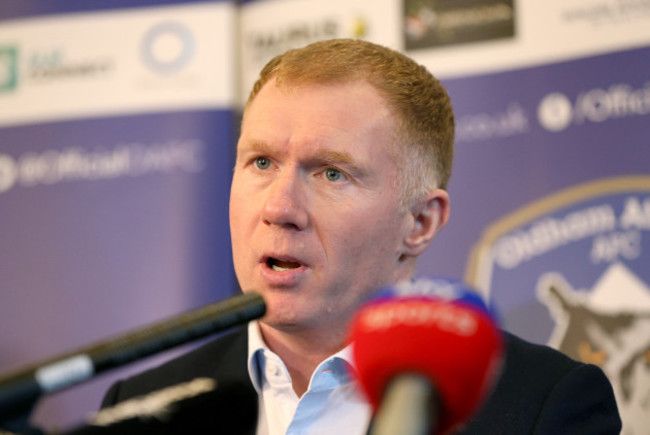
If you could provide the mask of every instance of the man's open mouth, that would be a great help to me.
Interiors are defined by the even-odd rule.
[[[281,272],[299,268],[301,265],[299,262],[286,260],[280,260],[275,258],[269,257],[266,261],[267,266],[272,270],[277,272]]]

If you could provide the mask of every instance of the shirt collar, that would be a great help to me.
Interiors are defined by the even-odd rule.
[[[263,339],[257,322],[253,321],[248,323],[248,373],[254,387],[259,394],[262,390],[263,378],[267,355],[275,355],[266,345]],[[352,345],[350,344],[345,347],[322,362],[316,370],[330,370],[342,376],[349,377],[354,370],[354,366],[352,358]],[[347,382],[347,379],[342,379],[341,382]]]
[[[248,373],[254,387],[259,394],[261,393],[262,379],[262,371],[264,367],[264,352],[268,349],[263,341],[259,327],[257,322],[251,321],[248,325]]]

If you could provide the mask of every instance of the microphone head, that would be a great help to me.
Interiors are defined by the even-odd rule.
[[[440,399],[438,430],[442,433],[468,420],[477,409],[495,381],[496,375],[501,366],[503,343],[493,315],[478,295],[459,282],[443,279],[423,278],[381,289],[356,314],[351,324],[350,339],[353,344],[353,353],[358,379],[373,408],[378,409],[386,387],[397,375],[414,373],[424,376],[434,384]]]

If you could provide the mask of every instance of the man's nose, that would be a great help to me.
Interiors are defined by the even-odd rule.
[[[301,175],[294,170],[287,168],[280,172],[268,187],[267,193],[263,209],[262,218],[268,224],[291,228],[299,230],[305,229],[308,224],[308,214],[306,208],[306,190]]]

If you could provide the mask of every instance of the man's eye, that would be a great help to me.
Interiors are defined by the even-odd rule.
[[[324,173],[327,180],[332,181],[339,181],[345,179],[345,177],[342,172],[337,169],[333,168],[327,168]]]
[[[269,159],[264,157],[258,157],[254,160],[254,164],[257,169],[264,170],[269,168],[271,163]]]

